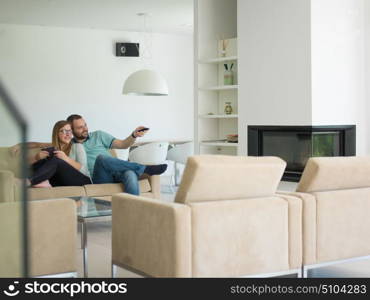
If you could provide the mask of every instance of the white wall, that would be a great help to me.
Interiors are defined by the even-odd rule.
[[[369,140],[369,132],[366,117],[368,113],[368,107],[365,100],[365,64],[364,41],[365,37],[364,28],[364,0],[311,0],[312,46],[312,125],[333,125],[356,124],[357,155],[369,154],[369,148],[367,144]]]
[[[3,101],[2,97],[0,95],[0,125],[1,123],[0,130],[0,147],[9,146],[14,145],[22,141],[22,134],[20,125],[8,108]]]
[[[370,0],[238,0],[239,76],[239,133],[241,145],[241,153],[245,155],[247,146],[246,135],[247,125],[336,125],[355,124],[357,131],[357,155],[370,154],[370,122],[367,117],[370,110],[370,105],[366,99],[370,99],[370,89],[366,83],[370,81]]]
[[[138,125],[145,125],[152,129],[146,137],[147,140],[160,139],[193,139],[193,38],[189,35],[153,34],[151,50],[152,58],[144,60],[140,58],[124,57],[115,57],[115,42],[140,42],[142,47],[142,34],[131,32],[16,25],[0,25],[0,77],[29,121],[29,140],[44,141],[50,140],[52,126],[57,120],[64,119],[70,114],[75,113],[81,114],[86,118],[90,130],[102,129],[109,132],[118,138],[125,138]],[[166,97],[153,97],[125,96],[121,94],[124,80],[133,72],[146,66],[147,63],[167,79],[170,95]]]
[[[311,112],[311,81],[310,48],[310,0],[238,0],[238,43],[239,63],[238,67],[239,89],[239,132],[240,154],[247,154],[247,125],[310,125],[312,117]]]
[[[237,24],[235,16],[237,1],[233,0],[203,0],[199,1],[195,1],[194,6],[195,14],[198,24],[195,26],[196,30],[195,36],[198,41],[198,59],[202,59],[212,57],[217,57],[219,56],[217,43],[219,40],[235,38],[237,34]]]

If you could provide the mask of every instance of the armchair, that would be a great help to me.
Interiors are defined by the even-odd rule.
[[[370,259],[370,157],[317,157],[309,159],[303,173],[296,192],[289,194],[301,198],[303,205],[303,275],[307,278],[308,270],[334,264],[362,259]]]
[[[301,274],[302,251],[301,214],[301,201],[297,197],[285,195],[276,195],[275,191],[283,173],[286,164],[281,159],[272,157],[240,157],[206,155],[189,157],[174,204],[142,197],[123,194],[114,195],[112,201],[112,277],[116,276],[116,271],[118,266],[146,276],[161,277],[205,277],[270,276],[293,273]]]

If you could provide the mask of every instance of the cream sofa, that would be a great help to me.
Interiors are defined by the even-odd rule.
[[[110,200],[112,195],[116,193],[120,193],[124,192],[124,188],[122,184],[89,184],[91,185],[79,186],[53,187],[51,188],[28,188],[28,200],[38,200],[69,197],[86,196],[91,196],[107,200]],[[0,172],[3,170],[11,171],[16,178],[20,173],[19,160],[19,156],[12,153],[8,147],[0,147]],[[149,176],[143,175],[139,181],[141,195],[146,197],[155,198],[160,198],[160,176]],[[3,197],[12,197],[13,192],[9,191],[17,188],[16,182],[12,177],[4,178],[10,174],[6,173],[0,176],[0,198],[1,196],[0,202],[12,201],[12,199],[7,199]],[[29,151],[28,155],[31,156],[41,149],[34,149]],[[112,150],[113,156],[116,153]]]
[[[297,188],[297,192],[288,194],[301,198],[303,205],[303,274],[306,278],[308,270],[337,263],[366,258],[370,258],[370,157],[321,157],[309,159]]]
[[[174,203],[155,200],[144,197],[125,194],[114,195],[112,201],[112,273],[114,277],[117,266],[148,276],[159,277],[220,277],[277,275],[291,273],[296,273],[300,276],[302,260],[302,240],[301,223],[302,203],[299,198],[287,195],[277,195],[275,192],[286,165],[281,159],[272,157],[241,157],[206,155],[189,157],[181,183]]]
[[[123,184],[92,184],[87,186],[77,187],[28,188],[28,199],[38,201],[30,201],[28,206],[29,212],[28,232],[29,248],[29,274],[34,277],[55,275],[76,276],[76,268],[77,246],[76,242],[77,226],[76,205],[74,200],[64,198],[78,196],[90,196],[110,200],[112,194],[124,192]],[[4,245],[0,247],[0,277],[12,275],[14,277],[20,276],[20,254],[18,250],[22,248],[19,238],[20,229],[19,224],[16,220],[20,218],[20,182],[15,178],[20,176],[20,160],[18,155],[13,155],[8,147],[1,147],[0,152],[0,239]],[[160,187],[159,176],[142,177],[139,182],[142,195],[152,198],[160,198]],[[37,150],[32,150],[29,155],[34,155]]]

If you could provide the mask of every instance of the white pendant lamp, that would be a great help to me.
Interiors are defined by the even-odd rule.
[[[166,81],[160,74],[153,70],[147,69],[142,69],[131,74],[125,81],[123,88],[123,95],[131,95],[154,96],[168,96],[168,87]],[[143,26],[143,30],[145,41],[144,45],[147,44],[151,44],[145,36],[149,35],[151,41],[151,34],[147,31],[146,20],[148,13],[138,13],[137,15],[142,18],[144,22]],[[146,47],[143,49],[143,53],[148,52],[150,53],[150,47]],[[151,55],[148,56],[151,57]]]
[[[165,80],[161,75],[156,72],[152,70],[145,69],[141,70],[135,72],[129,76],[126,80],[124,84],[123,90],[123,94],[130,95],[157,96],[168,96],[168,88],[167,84]]]

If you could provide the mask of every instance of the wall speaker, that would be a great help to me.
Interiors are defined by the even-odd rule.
[[[139,43],[116,43],[116,56],[120,56],[137,57],[139,56]]]

